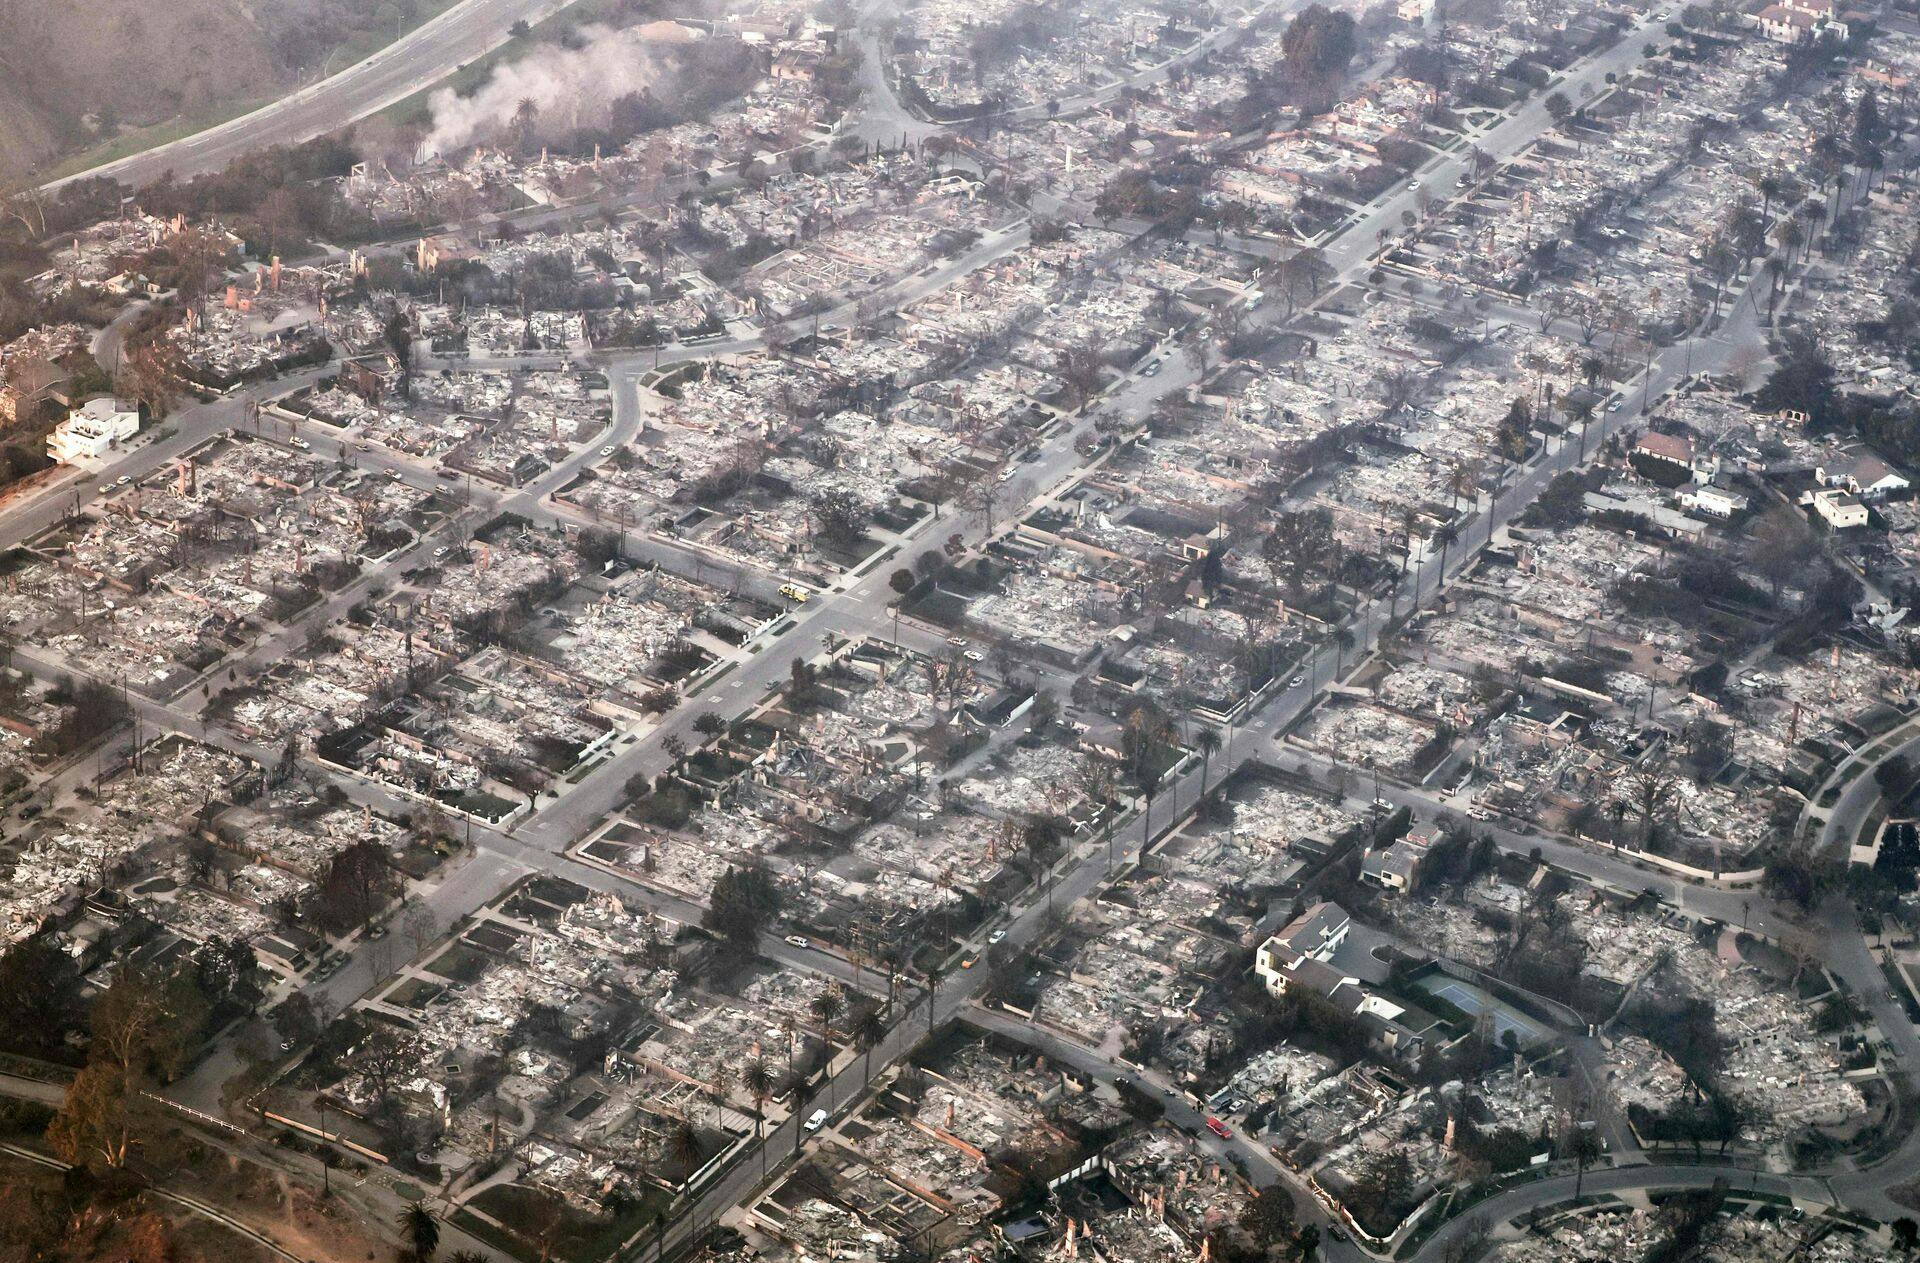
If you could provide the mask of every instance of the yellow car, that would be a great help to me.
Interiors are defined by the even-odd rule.
[[[811,594],[806,590],[794,584],[788,583],[780,586],[778,590],[781,596],[797,604],[808,602]]]

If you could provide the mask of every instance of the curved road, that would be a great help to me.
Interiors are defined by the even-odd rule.
[[[304,142],[346,126],[409,97],[505,43],[518,22],[536,23],[569,6],[574,0],[464,0],[356,64],[241,117],[176,141],[42,185],[47,192],[77,180],[106,176],[136,188],[169,174],[185,178],[219,169],[252,150]]]

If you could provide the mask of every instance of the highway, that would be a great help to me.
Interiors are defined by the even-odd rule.
[[[424,90],[507,41],[517,22],[536,23],[567,7],[574,0],[464,0],[361,61],[245,115],[172,142],[47,183],[44,192],[79,180],[108,177],[137,189],[170,173],[181,179],[218,170],[247,153],[271,146],[297,144],[338,130]]]

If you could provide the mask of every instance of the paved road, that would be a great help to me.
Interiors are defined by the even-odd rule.
[[[1236,1167],[1259,1189],[1282,1183],[1297,1189],[1297,1183],[1269,1151],[1233,1126],[1231,1138],[1221,1138],[1206,1128],[1207,1109],[1163,1077],[1106,1056],[1043,1025],[1025,1021],[1003,1011],[974,1005],[963,1016],[967,1022],[1033,1047],[1055,1063],[1064,1064],[1105,1084],[1127,1083],[1147,1097],[1161,1101],[1168,1121],[1192,1137],[1196,1144],[1219,1161]],[[1295,1194],[1301,1224],[1313,1223],[1322,1229],[1322,1257],[1336,1263],[1366,1258],[1355,1245],[1333,1239],[1328,1231],[1337,1223],[1318,1202]]]
[[[215,171],[249,152],[276,145],[300,143],[347,126],[425,89],[505,42],[517,22],[535,23],[570,5],[574,0],[465,0],[358,63],[246,115],[176,141],[48,183],[48,191],[82,178],[109,177],[137,188],[170,173],[181,178]]]
[[[1813,814],[1816,830],[1813,835],[1815,853],[1831,860],[1846,861],[1855,842],[1871,844],[1873,838],[1859,838],[1860,828],[1883,797],[1874,774],[1880,764],[1900,756],[1911,762],[1920,758],[1920,732],[1898,741],[1883,754],[1864,760],[1849,759],[1835,769],[1836,775],[1844,772],[1851,777],[1845,784],[1839,797],[1825,815]],[[1884,737],[1865,743],[1862,752],[1877,746]],[[1813,796],[1816,803],[1824,789]]]
[[[1732,1163],[1692,1166],[1639,1166],[1610,1169],[1589,1168],[1580,1187],[1583,1197],[1602,1192],[1629,1194],[1649,1189],[1705,1189],[1722,1180],[1734,1192],[1753,1190],[1791,1198],[1807,1209],[1834,1205],[1822,1181],[1814,1177],[1797,1177],[1760,1173]],[[1491,1198],[1443,1225],[1412,1257],[1419,1260],[1440,1260],[1454,1242],[1468,1233],[1474,1220],[1483,1219],[1494,1227],[1534,1209],[1570,1199],[1576,1186],[1576,1176],[1569,1174],[1531,1182]]]

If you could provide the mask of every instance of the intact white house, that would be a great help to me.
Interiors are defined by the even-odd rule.
[[[52,431],[48,441],[48,453],[53,460],[67,464],[85,458],[97,458],[137,434],[139,427],[138,408],[110,397],[102,397],[88,401]]]
[[[1815,469],[1816,478],[1826,487],[1841,488],[1863,500],[1874,501],[1902,494],[1910,489],[1911,485],[1908,479],[1875,453],[1863,447],[1852,447],[1822,461]]]
[[[1347,936],[1351,923],[1348,914],[1337,904],[1324,901],[1308,909],[1264,942],[1256,955],[1255,971],[1271,994],[1281,997],[1297,986],[1320,996],[1361,1023],[1373,1044],[1418,1063],[1429,1032],[1438,1024],[1434,1015],[1370,991],[1362,981],[1329,963]]]
[[[1308,909],[1266,941],[1256,955],[1256,971],[1274,995],[1281,995],[1294,981],[1306,981],[1316,990],[1329,995],[1334,988],[1325,984],[1340,977],[1326,962],[1337,950],[1346,937],[1351,924],[1348,914],[1337,903],[1321,902]],[[1310,978],[1302,978],[1302,973],[1314,975]]]
[[[1811,493],[1811,508],[1834,530],[1852,529],[1866,526],[1870,520],[1869,509],[1859,498],[1847,491],[1835,489],[1823,489]]]
[[[1749,501],[1746,496],[1717,482],[1690,482],[1677,489],[1676,498],[1682,508],[1722,520],[1729,519],[1746,510]]]
[[[1838,17],[1830,0],[1789,0],[1785,3],[1770,4],[1757,15],[1757,23],[1763,35],[1771,41],[1786,44],[1794,44],[1830,35],[1839,41],[1849,37],[1849,24]]]

